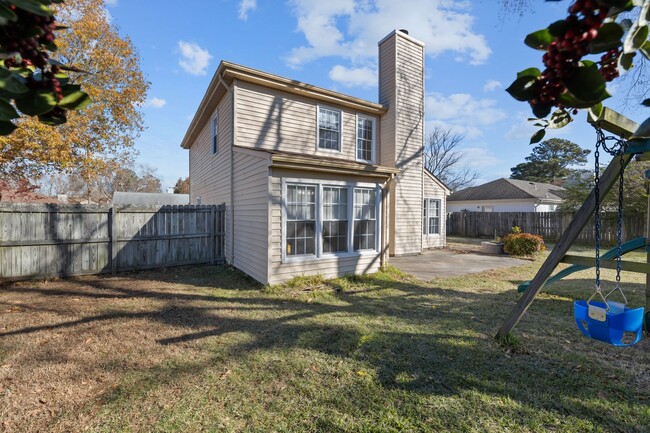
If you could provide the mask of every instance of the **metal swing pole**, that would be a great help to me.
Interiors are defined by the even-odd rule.
[[[646,299],[645,308],[645,319],[644,323],[646,334],[650,336],[650,274],[646,274],[646,282],[645,295]],[[650,193],[648,197],[647,217],[646,234],[646,262],[650,264]],[[647,170],[645,173],[646,180],[650,181],[650,170]],[[650,184],[647,185],[650,191]]]

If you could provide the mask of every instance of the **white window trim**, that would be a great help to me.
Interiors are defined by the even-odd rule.
[[[376,255],[380,253],[380,246],[383,222],[381,217],[382,189],[379,184],[364,182],[330,181],[299,178],[282,178],[281,183],[281,259],[283,264],[290,263],[317,261],[328,259],[334,259],[367,255]],[[316,186],[316,220],[315,229],[316,239],[315,254],[295,256],[288,256],[286,252],[287,192],[287,185]],[[347,187],[348,191],[348,252],[323,253],[322,238],[322,217],[323,213],[322,190],[324,186]],[[353,216],[354,188],[374,189],[376,196],[376,221],[375,250],[367,250],[353,251],[353,232],[354,220]]]
[[[429,237],[438,237],[442,236],[442,201],[440,198],[432,197],[424,197],[424,199],[428,204],[432,200],[439,201],[439,214],[438,218],[439,224],[438,229],[439,233],[429,233],[429,221],[430,215],[429,217],[430,206],[427,205],[423,223],[423,228],[426,227],[427,233],[422,235]],[[423,204],[424,207],[424,201]]]
[[[217,110],[211,118],[211,130],[210,143],[212,154],[213,156],[218,154],[219,147],[218,144],[219,124],[218,126],[219,120],[219,114]],[[216,141],[215,139],[216,136]]]
[[[315,142],[317,152],[322,152],[338,154],[342,154],[343,152],[342,132],[343,128],[343,114],[342,110],[330,106],[322,105],[317,105],[316,108],[316,144]],[[320,110],[321,108],[340,113],[339,114],[339,135],[338,139],[339,145],[339,150],[333,149],[322,148],[319,146],[320,140]]]
[[[356,114],[355,131],[355,161],[373,164],[375,163],[376,155],[377,119],[376,117],[362,114]],[[370,160],[366,160],[358,158],[358,152],[359,128],[358,123],[360,118],[372,121],[371,155]]]

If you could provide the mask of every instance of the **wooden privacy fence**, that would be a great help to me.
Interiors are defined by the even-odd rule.
[[[573,218],[573,213],[547,212],[455,212],[447,214],[447,234],[452,236],[475,237],[486,237],[503,236],[511,231],[512,226],[519,226],[522,231],[542,236],[543,240],[553,242],[559,240],[562,234]],[[646,218],[645,214],[636,213],[623,215],[623,241],[646,236]],[[617,212],[610,212],[602,214],[601,239],[603,245],[612,245],[616,243],[617,235]],[[594,220],[593,216],[575,241],[580,243],[591,244],[595,243]]]
[[[225,205],[181,206],[129,206],[113,207],[90,205],[4,204],[0,206],[0,279],[21,279],[106,273],[204,263],[217,263],[224,261]]]

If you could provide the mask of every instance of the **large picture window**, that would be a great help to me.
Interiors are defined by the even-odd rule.
[[[284,258],[289,259],[304,257],[322,257],[345,254],[357,254],[362,251],[378,251],[378,246],[380,193],[375,185],[338,182],[331,184],[327,182],[301,183],[288,181],[283,189],[284,221],[283,237],[284,241]]]
[[[341,150],[340,142],[341,120],[341,113],[342,112],[322,107],[318,107],[318,147],[321,149],[325,149],[339,151]]]
[[[287,186],[286,209],[286,256],[305,255],[315,255],[316,200],[316,186],[289,185]]]
[[[440,220],[441,204],[441,200],[428,198],[424,199],[423,210],[423,234],[428,235],[436,235],[440,234]]]
[[[356,156],[357,160],[368,162],[372,162],[374,155],[375,130],[374,123],[374,119],[372,118],[359,115],[357,118],[357,143]]]

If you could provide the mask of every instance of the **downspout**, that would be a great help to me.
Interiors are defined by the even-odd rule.
[[[390,194],[391,185],[395,177],[395,173],[391,173],[389,178],[385,185],[384,189],[385,193],[382,196],[382,218],[383,222],[382,227],[382,241],[380,257],[380,267],[384,268],[387,263],[388,250],[389,246],[389,241],[390,223],[389,218],[390,213],[389,209],[391,197]]]
[[[234,192],[234,156],[235,134],[236,127],[235,110],[235,101],[234,90],[232,90],[232,86],[227,85],[221,74],[219,76],[219,81],[224,87],[230,95],[231,99],[231,136],[230,159],[230,193],[231,195],[230,200],[231,222],[230,226],[231,230],[231,249],[230,264],[234,267],[235,247],[235,227]]]

